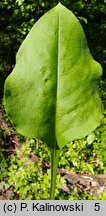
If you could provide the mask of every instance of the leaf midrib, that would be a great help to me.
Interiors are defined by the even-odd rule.
[[[55,112],[55,138],[57,143],[56,130],[56,126],[57,112],[57,106],[58,96],[59,82],[59,70],[60,72],[59,64],[59,60],[60,54],[59,56],[60,51],[59,53],[60,49],[60,11],[58,8],[58,23],[57,28],[58,26],[57,33],[58,31],[57,36],[57,72],[56,70],[57,75],[56,88],[56,97]]]

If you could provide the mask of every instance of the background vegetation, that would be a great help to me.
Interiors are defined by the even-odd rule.
[[[64,168],[68,170],[72,170],[78,173],[101,174],[106,174],[106,110],[105,112],[106,104],[106,45],[106,30],[105,32],[106,24],[106,0],[61,0],[60,2],[69,9],[73,11],[80,21],[82,25],[86,35],[91,52],[95,60],[96,60],[102,65],[103,71],[102,80],[100,86],[100,92],[104,107],[103,119],[100,126],[91,134],[83,140],[77,140],[64,148],[59,165],[60,168]],[[50,156],[46,146],[42,145],[42,143],[38,144],[33,140],[26,139],[19,135],[18,138],[19,147],[13,147],[13,137],[16,133],[8,122],[8,119],[3,110],[3,106],[1,104],[1,113],[2,113],[0,121],[1,126],[0,133],[0,190],[1,194],[8,191],[9,195],[6,197],[17,199],[48,199],[49,193],[50,169],[49,165],[45,168],[44,164],[50,164]],[[35,0],[1,0],[0,5],[0,26],[1,28],[0,35],[0,94],[1,102],[2,104],[3,90],[4,83],[6,78],[12,70],[15,64],[15,57],[19,47],[35,22],[47,11],[56,5],[60,1],[54,0],[49,1]],[[74,190],[70,189],[71,191],[67,193],[62,190],[62,185],[66,183],[65,179],[58,174],[56,194],[56,199],[98,199],[98,196],[95,196],[86,192],[81,192],[74,188]],[[104,191],[100,194],[99,199],[106,199],[106,192]],[[30,160],[31,154],[36,155],[40,160]],[[15,150],[14,154],[11,148]]]

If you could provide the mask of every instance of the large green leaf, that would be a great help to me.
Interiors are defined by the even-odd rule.
[[[16,65],[13,71],[7,79],[5,85],[5,94],[4,99],[6,110],[10,118],[18,132],[28,137],[40,139],[52,147],[54,145],[54,141],[56,138],[59,148],[61,148],[72,140],[84,137],[97,127],[101,118],[101,102],[99,96],[97,87],[101,74],[101,67],[91,56],[83,30],[77,18],[73,15],[74,14],[59,3],[57,6],[45,14],[34,26],[22,44],[17,54]]]

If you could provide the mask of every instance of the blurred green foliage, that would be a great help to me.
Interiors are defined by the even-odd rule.
[[[37,199],[49,199],[50,183],[50,171],[49,167],[50,161],[50,153],[48,149],[46,144],[39,143],[32,139],[28,139],[22,142],[22,146],[20,150],[18,149],[16,150],[16,154],[9,157],[4,156],[3,152],[0,153],[0,173],[1,171],[0,180],[0,191],[1,193],[5,187],[6,190],[10,189],[14,191],[10,199],[26,199],[30,200]],[[77,140],[68,145],[64,147],[63,151],[60,157],[59,168],[64,168],[68,170],[72,170],[79,173],[89,173],[91,174],[106,173],[106,147],[104,143],[100,144],[102,137],[101,138],[100,126],[96,131],[88,136],[82,140]],[[67,193],[62,191],[62,186],[67,182],[59,173],[57,177],[56,190],[56,199],[60,200],[89,199],[93,200],[98,199],[106,200],[106,191],[104,190],[99,196],[95,196],[86,192],[81,193],[77,188],[72,189]],[[35,159],[31,158],[31,154],[36,155]],[[44,163],[48,164],[48,168],[44,168]]]
[[[45,13],[59,2],[58,0],[45,1],[39,0],[1,0],[0,5],[0,48],[1,55],[0,56],[0,92],[2,97],[4,81],[11,71],[15,63],[15,57],[19,47],[22,42],[36,21]],[[106,78],[106,57],[105,59],[106,51],[105,43],[106,41],[106,36],[105,32],[106,24],[106,9],[105,11],[106,4],[106,0],[61,0],[60,2],[69,9],[72,10],[79,19],[84,29],[92,55],[102,66],[104,71],[103,75],[103,79]]]

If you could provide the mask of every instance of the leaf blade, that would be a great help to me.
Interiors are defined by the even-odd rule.
[[[46,14],[36,23],[18,51],[17,58],[17,62],[13,72],[11,74],[7,79],[5,85],[5,105],[8,115],[19,132],[26,136],[40,139],[47,143],[48,145],[53,146],[56,138],[59,148],[61,148],[70,141],[87,135],[98,126],[101,116],[101,104],[97,88],[97,84],[101,74],[101,68],[99,64],[93,60],[88,47],[85,36],[77,18],[67,9],[60,4],[58,6],[51,10]]]

